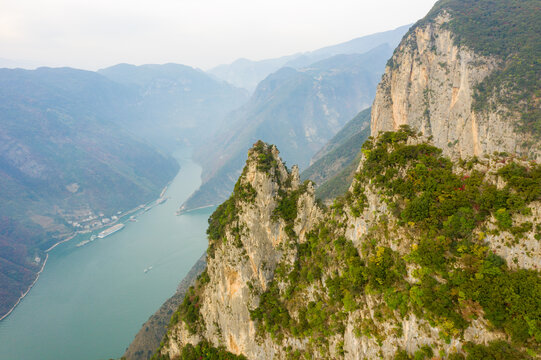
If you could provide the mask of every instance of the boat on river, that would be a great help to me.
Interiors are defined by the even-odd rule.
[[[98,234],[98,238],[104,238],[124,228],[125,225],[121,223],[119,223],[103,231]]]

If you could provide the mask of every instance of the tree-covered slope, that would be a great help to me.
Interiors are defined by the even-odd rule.
[[[207,268],[172,318],[168,333],[156,359],[183,358],[183,351],[199,344],[224,347],[226,351],[252,358],[342,358],[429,359],[434,357],[478,360],[490,358],[531,359],[539,356],[541,336],[541,288],[539,240],[541,236],[541,165],[499,155],[481,160],[473,159],[454,164],[438,149],[417,136],[411,129],[404,127],[399,131],[385,133],[364,143],[362,160],[349,192],[328,208],[318,207],[311,182],[300,183],[297,170],[289,172],[279,157],[276,148],[259,142],[250,151],[248,161],[231,197],[209,218]]]
[[[44,260],[44,251],[56,242],[78,230],[98,225],[100,212],[108,219],[119,211],[129,210],[158,196],[162,188],[171,180],[178,170],[177,162],[138,139],[118,125],[120,118],[130,116],[126,109],[131,95],[128,90],[96,73],[65,68],[57,69],[41,68],[34,71],[0,69],[0,203],[0,315],[4,314],[33,281]]]

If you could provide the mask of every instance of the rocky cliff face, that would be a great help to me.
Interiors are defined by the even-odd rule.
[[[165,359],[183,358],[183,347],[204,341],[250,359],[307,358],[390,359],[399,356],[461,356],[479,351],[502,351],[508,355],[529,357],[525,351],[535,352],[539,348],[535,337],[541,323],[536,305],[524,305],[536,299],[541,289],[538,267],[541,262],[539,210],[541,167],[507,158],[496,158],[482,162],[465,162],[454,167],[433,147],[409,130],[387,133],[365,145],[363,159],[347,196],[326,210],[316,205],[312,183],[299,184],[297,168],[288,173],[275,147],[259,143],[250,151],[247,164],[231,198],[210,218],[208,266],[175,315],[159,356]],[[533,183],[519,190],[514,178],[519,172]],[[501,299],[493,299],[503,281],[511,294]],[[514,320],[531,330],[525,334],[508,327]],[[521,205],[500,205],[512,199]],[[409,195],[405,190],[414,184],[417,188]]]
[[[207,339],[216,346],[223,345],[230,351],[237,354],[246,354],[251,358],[279,356],[280,350],[270,338],[262,340],[256,336],[256,327],[250,316],[250,310],[258,305],[260,294],[268,289],[269,284],[273,279],[277,264],[281,262],[294,263],[295,252],[290,244],[294,241],[289,234],[293,232],[303,239],[306,233],[321,216],[321,212],[315,204],[312,185],[300,185],[298,170],[295,166],[289,173],[279,157],[277,149],[260,143],[260,148],[251,150],[247,164],[228,206],[234,207],[235,216],[233,222],[225,226],[223,235],[210,245],[207,270],[208,282],[199,286],[200,325],[195,333],[182,323],[172,329],[168,337],[169,341],[163,351],[172,358],[179,357],[182,346],[188,343],[196,344],[203,339]],[[277,218],[276,211],[280,199],[292,194],[297,200],[293,206],[296,213],[293,224],[289,224],[283,219]],[[269,164],[268,168],[261,161],[261,157],[265,157]]]
[[[530,76],[537,63],[528,63],[524,72],[518,55],[510,60],[502,57],[518,37],[508,36],[508,25],[528,23],[539,6],[528,0],[512,8],[504,1],[441,0],[429,14],[409,31],[389,62],[372,107],[371,137],[363,144],[360,163],[347,193],[328,208],[317,206],[311,182],[300,185],[295,167],[290,174],[279,158],[276,148],[258,142],[249,153],[249,160],[233,194],[210,219],[208,268],[174,315],[172,325],[157,358],[164,359],[186,358],[186,350],[199,343],[253,359],[433,359],[528,359],[541,357],[541,280],[539,269],[541,262],[541,164],[530,159],[539,159],[535,89]],[[519,106],[512,106],[509,94],[523,96]],[[489,34],[484,27],[488,18],[496,19]],[[526,25],[523,39],[532,42],[531,29]],[[492,85],[491,91],[480,92],[481,83]],[[519,44],[514,54],[526,54]],[[479,33],[479,46],[472,45]],[[524,124],[535,124],[530,132]],[[509,63],[520,69],[510,71]],[[516,87],[524,83],[524,92]]]
[[[457,45],[455,34],[449,30],[449,22],[453,20],[451,15],[444,10],[432,21],[412,28],[395,51],[387,66],[386,71],[378,88],[372,111],[372,135],[376,135],[380,132],[396,130],[402,125],[406,124],[432,138],[435,145],[443,149],[445,154],[456,157],[479,156],[496,152],[505,152],[527,156],[534,159],[539,159],[541,155],[540,143],[529,134],[515,131],[521,114],[500,103],[489,111],[475,111],[472,107],[477,86],[496,70],[503,66],[504,61],[494,56],[482,56],[465,46]]]

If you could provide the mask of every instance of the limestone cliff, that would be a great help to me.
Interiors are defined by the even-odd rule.
[[[208,281],[198,289],[199,306],[201,315],[195,334],[182,322],[170,332],[164,351],[174,358],[180,355],[180,350],[185,343],[195,344],[203,339],[207,339],[215,345],[225,345],[228,350],[237,354],[246,354],[252,359],[277,355],[280,351],[269,338],[262,342],[256,338],[256,325],[250,318],[250,310],[258,305],[259,294],[267,290],[279,262],[294,263],[295,253],[290,233],[294,232],[302,239],[320,217],[321,211],[316,207],[311,184],[300,185],[298,171],[296,167],[289,173],[278,155],[277,147],[269,147],[260,142],[250,153],[245,169],[235,188],[234,194],[223,210],[219,208],[213,216],[220,224],[227,218],[231,221],[214,240],[210,240],[207,271]],[[291,208],[297,213],[292,224],[278,218],[276,210],[281,199],[292,195],[297,200]]]
[[[231,197],[210,219],[207,268],[173,317],[172,325],[157,357],[165,359],[183,358],[183,347],[205,342],[234,354],[241,354],[250,359],[306,358],[391,359],[397,356],[461,356],[479,351],[489,354],[495,351],[519,358],[527,358],[538,351],[541,320],[537,300],[541,290],[538,268],[541,262],[539,210],[541,167],[514,159],[497,157],[485,162],[464,162],[453,167],[437,148],[428,144],[409,129],[404,128],[396,133],[386,133],[364,145],[363,158],[348,194],[329,209],[320,208],[316,203],[311,183],[300,184],[296,167],[290,173],[283,164],[275,147],[259,142],[249,153],[248,161]],[[507,284],[506,295],[494,300],[501,284]]]
[[[407,125],[427,136],[431,136],[435,145],[443,150],[445,154],[455,157],[480,156],[497,152],[505,152],[527,156],[534,159],[541,158],[541,143],[538,137],[533,136],[530,130],[526,131],[517,128],[522,114],[508,104],[496,101],[495,95],[491,96],[492,105],[490,110],[477,109],[473,106],[481,84],[497,71],[507,64],[501,57],[490,55],[482,55],[471,48],[457,43],[457,35],[450,30],[450,24],[453,20],[453,16],[443,8],[432,21],[418,23],[405,36],[389,61],[384,75],[378,88],[373,106],[371,130],[373,136],[382,131],[396,130],[402,125]]]

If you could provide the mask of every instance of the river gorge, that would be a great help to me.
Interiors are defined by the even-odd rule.
[[[102,239],[98,239],[79,248],[75,245],[90,238],[90,234],[80,235],[52,250],[44,270],[36,284],[10,315],[0,323],[0,360],[18,360],[107,359],[121,356],[141,326],[160,305],[175,292],[176,286],[206,249],[207,243],[205,232],[208,218],[213,209],[209,208],[197,210],[178,216],[175,213],[181,203],[199,186],[201,169],[191,158],[189,148],[174,153],[182,168],[165,192],[166,202],[147,211],[136,213],[136,223],[123,218],[124,229]]]

